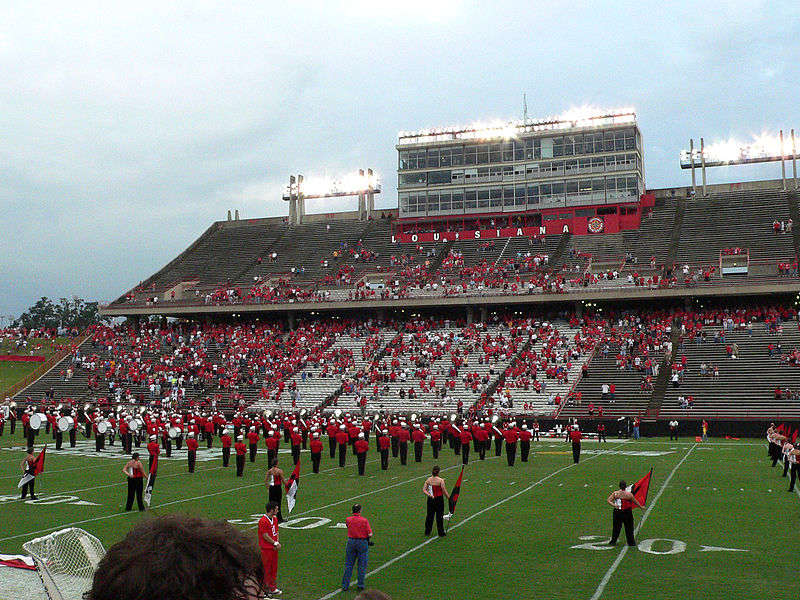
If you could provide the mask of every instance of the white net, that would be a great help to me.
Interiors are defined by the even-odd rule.
[[[31,540],[23,544],[23,548],[29,553],[34,560],[40,577],[50,600],[80,600],[85,592],[90,588],[94,572],[105,553],[102,543],[95,537],[80,528],[70,528],[54,532],[46,536]]]

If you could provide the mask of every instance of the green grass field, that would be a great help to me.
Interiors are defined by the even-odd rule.
[[[756,440],[673,443],[663,439],[604,443],[600,454],[596,442],[585,442],[581,463],[574,466],[567,443],[547,440],[535,445],[531,461],[508,468],[505,457],[470,462],[465,472],[461,498],[446,539],[423,537],[424,502],[421,486],[433,462],[427,445],[422,464],[399,465],[399,459],[390,459],[390,470],[382,472],[372,444],[365,477],[357,477],[354,456],[342,470],[324,453],[321,474],[311,474],[308,454],[304,452],[297,507],[281,531],[278,583],[287,599],[352,598],[356,592],[338,593],[346,534],[340,527],[354,501],[362,503],[375,533],[375,546],[370,550],[368,585],[388,592],[395,600],[415,598],[552,598],[556,599],[625,598],[671,599],[676,597],[742,599],[771,597],[777,590],[795,589],[797,574],[795,530],[800,498],[790,492],[778,468],[770,469],[763,442]],[[130,526],[147,515],[124,512],[123,458],[117,447],[97,457],[86,442],[81,442],[88,456],[62,455],[48,449],[46,470],[37,480],[38,502],[25,504],[17,499],[19,468],[21,438],[10,440],[7,429],[0,452],[0,553],[20,553],[22,542],[72,523],[98,536],[107,547],[122,538]],[[261,450],[256,463],[247,462],[244,478],[236,478],[233,466],[223,470],[215,448],[213,460],[199,460],[196,473],[188,474],[185,457],[161,461],[153,502],[153,514],[183,512],[230,520],[251,533],[267,498],[263,481],[267,454]],[[655,468],[646,511],[635,510],[639,550],[594,545],[610,536],[611,509],[604,501],[620,477],[633,482],[651,467]],[[451,489],[461,461],[447,448],[438,462]],[[289,472],[290,455],[281,454],[283,468]]]
[[[42,363],[22,361],[0,361],[0,399],[4,398],[6,391],[40,367]],[[68,338],[60,337],[53,340],[38,338],[30,338],[27,348],[18,350],[13,342],[5,341],[0,342],[0,354],[4,355],[13,354],[43,356],[49,358],[56,350],[56,345],[69,343]]]

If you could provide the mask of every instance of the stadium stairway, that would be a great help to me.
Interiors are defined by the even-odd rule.
[[[671,372],[671,365],[675,350],[679,347],[680,337],[680,327],[673,321],[670,337],[672,352],[667,352],[660,363],[658,375],[654,383],[652,395],[646,410],[646,417],[651,418],[656,418],[663,403]]]
[[[670,244],[664,262],[664,275],[672,271],[676,261],[681,237],[681,230],[683,223],[683,218],[686,211],[686,201],[683,197],[676,201],[675,214],[671,233]]]
[[[439,268],[449,253],[456,241],[450,240],[444,244],[435,257],[433,261],[429,264],[428,271],[428,276],[433,276]]]
[[[569,247],[572,236],[572,234],[568,232],[562,233],[557,246],[549,262],[551,266],[554,270],[558,270],[561,266],[562,260],[568,247]]]

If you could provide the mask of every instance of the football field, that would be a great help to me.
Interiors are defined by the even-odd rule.
[[[534,443],[529,462],[509,467],[504,456],[477,461],[474,451],[465,470],[460,499],[446,538],[424,537],[425,498],[420,488],[434,463],[427,444],[422,463],[414,463],[412,452],[407,467],[391,457],[389,471],[382,471],[372,441],[365,476],[357,477],[355,456],[350,455],[344,470],[324,452],[320,474],[312,474],[308,452],[302,454],[300,485],[295,509],[282,525],[278,580],[284,599],[346,598],[355,596],[355,579],[349,593],[339,592],[346,535],[342,525],[353,502],[359,502],[374,531],[375,546],[370,550],[367,585],[388,592],[394,599],[433,598],[673,599],[677,596],[734,599],[770,597],[778,590],[795,589],[797,576],[796,533],[800,495],[790,492],[779,467],[771,469],[762,440],[693,442],[693,438],[674,443],[661,438],[635,441],[584,442],[581,463],[574,465],[569,445],[559,439]],[[129,528],[148,513],[124,512],[126,485],[121,471],[124,461],[119,444],[97,455],[92,441],[79,441],[79,448],[58,453],[49,445],[44,473],[37,477],[37,501],[18,500],[22,437],[9,438],[7,427],[0,451],[0,554],[22,554],[22,542],[72,524],[97,536],[107,547],[121,539]],[[255,536],[255,525],[264,508],[266,453],[262,445],[255,463],[247,462],[243,479],[235,477],[235,467],[221,468],[220,449],[200,450],[195,474],[188,474],[185,452],[160,460],[151,514],[182,512],[228,520]],[[622,539],[616,547],[605,545],[611,531],[611,509],[605,500],[621,478],[633,483],[653,467],[653,477],[645,510],[634,510],[639,548],[629,550]],[[450,490],[460,471],[460,458],[447,447],[437,461]],[[280,453],[281,465],[289,475],[291,455]]]

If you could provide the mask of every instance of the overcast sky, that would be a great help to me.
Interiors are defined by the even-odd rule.
[[[28,3],[0,0],[0,203],[1,207],[0,315],[18,314],[41,296],[77,296],[104,301],[112,299],[171,260],[228,209],[239,209],[243,219],[287,213],[279,195],[290,173],[339,173],[370,165],[381,175],[385,188],[378,205],[396,207],[396,132],[480,120],[522,118],[522,93],[526,91],[530,117],[549,116],[586,103],[602,107],[635,106],[644,135],[647,187],[686,184],[689,174],[678,169],[678,153],[692,136],[714,140],[800,126],[797,96],[800,77],[800,3],[789,1],[663,2],[573,2],[427,0],[326,2],[137,2],[126,9],[113,2]],[[779,176],[779,166],[712,170],[712,182]],[[330,207],[353,209],[356,203],[344,201]],[[323,212],[323,204],[311,204],[310,212]]]

